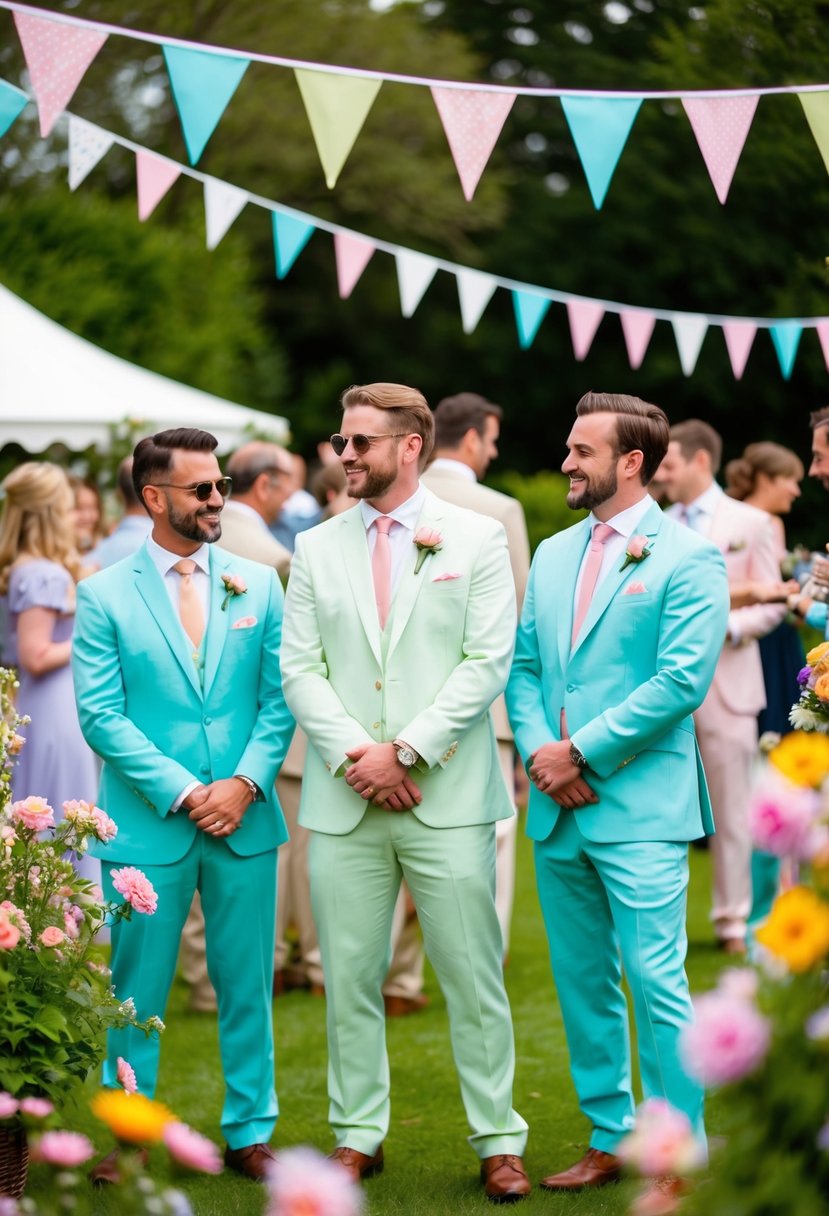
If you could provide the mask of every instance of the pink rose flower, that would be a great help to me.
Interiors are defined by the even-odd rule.
[[[152,885],[142,871],[134,867],[124,867],[119,870],[112,870],[111,877],[113,886],[138,913],[153,914],[157,908],[157,896]]]
[[[749,826],[754,847],[779,857],[804,857],[813,831],[820,804],[819,797],[814,790],[796,786],[768,771],[762,783],[752,794],[749,804]]]
[[[364,1196],[360,1186],[354,1183],[342,1168],[312,1149],[299,1147],[282,1151],[271,1166],[268,1179],[269,1201],[265,1216],[308,1216],[312,1213],[328,1216],[359,1216],[363,1209]]]
[[[19,1110],[23,1113],[35,1118],[42,1119],[46,1118],[54,1112],[54,1105],[46,1099],[35,1097],[24,1097],[19,1104]]]
[[[771,1025],[751,1002],[717,989],[694,1000],[696,1019],[683,1030],[680,1042],[680,1053],[686,1072],[706,1087],[723,1085],[740,1079],[757,1069],[765,1058],[771,1042]]]
[[[109,842],[117,835],[118,829],[116,823],[102,810],[95,805],[91,810],[91,816],[95,824],[95,834],[98,840],[105,842]]]
[[[12,817],[29,829],[36,831],[40,831],[54,826],[54,815],[53,810],[43,797],[31,796],[23,800],[12,803],[10,810]]]
[[[632,1166],[642,1175],[653,1177],[668,1175],[684,1176],[704,1163],[704,1156],[701,1146],[696,1139],[687,1116],[662,1099],[651,1099],[641,1106],[637,1115],[635,1130],[622,1140],[617,1150],[623,1161]]]
[[[165,1125],[162,1133],[164,1142],[173,1160],[186,1168],[211,1174],[218,1174],[223,1170],[223,1164],[218,1147],[210,1140],[183,1123],[177,1122],[170,1122]]]
[[[58,946],[65,940],[65,934],[56,926],[47,926],[40,934],[40,940],[45,947],[50,948]]]
[[[17,945],[21,935],[20,930],[12,921],[8,912],[4,909],[0,909],[0,949],[5,950],[14,949]]]
[[[630,537],[626,547],[626,551],[634,561],[638,561],[642,559],[647,543],[647,537],[637,534]]]
[[[62,808],[64,812],[64,818],[70,821],[75,821],[80,818],[86,818],[90,816],[91,811],[91,807],[88,802],[81,800],[67,800],[62,803]]]
[[[43,1134],[34,1146],[32,1155],[35,1160],[57,1167],[70,1169],[86,1162],[95,1154],[95,1148],[87,1137],[79,1133],[68,1131],[50,1131]]]
[[[8,753],[12,756],[16,756],[20,754],[26,742],[25,736],[15,733],[8,745]]]
[[[0,1120],[9,1119],[17,1113],[18,1109],[18,1102],[12,1095],[4,1091],[0,1091]]]
[[[126,1093],[137,1093],[137,1083],[134,1070],[130,1064],[123,1058],[119,1056],[117,1059],[117,1080]]]
[[[419,548],[425,548],[435,550],[441,546],[443,538],[441,534],[435,530],[427,527],[422,527],[416,532],[414,538],[414,544]]]

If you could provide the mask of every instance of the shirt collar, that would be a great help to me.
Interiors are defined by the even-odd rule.
[[[429,466],[429,470],[445,471],[457,476],[461,476],[472,482],[477,482],[477,478],[473,469],[461,461],[446,457],[438,457],[433,460]]]
[[[710,485],[701,495],[685,506],[688,513],[701,514],[712,517],[724,490],[715,482]]]
[[[175,564],[182,559],[181,555],[170,552],[158,544],[151,535],[146,539],[148,553],[163,578]],[[210,545],[206,542],[193,553],[189,557],[203,573],[209,574],[210,566]]]
[[[626,540],[633,534],[637,526],[655,502],[647,492],[640,500],[617,514],[606,522],[610,526]],[[589,519],[591,527],[596,523],[600,522],[591,511]]]
[[[414,532],[425,498],[425,491],[423,486],[419,483],[416,491],[410,498],[391,511],[387,513],[391,518],[409,530]],[[368,530],[374,522],[382,513],[365,500],[361,500],[360,507],[365,528]]]
[[[224,511],[231,507],[235,512],[240,513],[249,518],[258,522],[265,531],[270,532],[267,522],[262,515],[248,504],[238,500],[231,499],[225,504]]]

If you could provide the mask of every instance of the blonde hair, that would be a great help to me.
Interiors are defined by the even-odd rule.
[[[732,497],[743,501],[755,491],[758,474],[762,473],[771,479],[779,476],[792,477],[800,481],[804,475],[803,465],[798,456],[788,448],[771,441],[761,441],[747,446],[740,458],[730,461],[725,467],[726,492]]]
[[[65,566],[76,583],[80,574],[81,562],[76,546],[71,516],[73,495],[66,473],[54,463],[31,461],[19,466],[1,482],[4,498],[0,518],[0,595],[7,592],[12,565],[22,556],[44,558]]]
[[[349,387],[342,395],[341,404],[344,411],[357,405],[366,405],[386,411],[393,416],[392,426],[407,434],[412,433],[421,435],[422,445],[419,462],[420,468],[424,468],[434,446],[435,428],[434,416],[423,394],[417,389],[403,385],[385,382],[377,382],[369,385]]]

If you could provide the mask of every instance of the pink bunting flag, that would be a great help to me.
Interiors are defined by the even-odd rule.
[[[816,324],[816,329],[827,370],[829,370],[829,320],[824,320]]]
[[[107,39],[107,33],[80,26],[33,16],[28,13],[15,11],[14,18],[39,110],[40,133],[43,138],[50,133],[60,115],[69,103],[86,71]]]
[[[656,319],[654,314],[643,310],[622,310],[620,317],[631,369],[635,370],[639,368],[642,362],[654,329]]]
[[[181,169],[175,162],[142,149],[136,153],[138,209],[139,219],[143,222],[151,215],[157,205],[180,175]]]
[[[566,305],[568,314],[575,357],[578,361],[582,361],[589,352],[596,331],[605,311],[603,306],[593,302],[581,300],[568,300]]]
[[[739,381],[742,377],[757,330],[756,324],[748,321],[726,321],[722,326],[726,345],[732,369],[735,379]]]
[[[339,294],[341,299],[348,299],[376,248],[373,242],[364,237],[344,232],[334,232],[334,242]]]
[[[431,90],[459,176],[466,201],[471,201],[504,123],[515,101],[515,94],[477,89],[456,89],[433,86]]]
[[[737,96],[709,98],[683,98],[682,102],[696,137],[720,203],[725,203],[733,176],[757,107],[758,96]]]

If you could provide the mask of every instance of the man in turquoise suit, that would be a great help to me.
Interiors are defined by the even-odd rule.
[[[621,1175],[616,1145],[634,1124],[627,1008],[621,984],[622,968],[633,996],[644,1096],[664,1098],[686,1115],[703,1143],[703,1094],[679,1066],[678,1040],[692,1013],[684,964],[686,949],[687,842],[714,829],[691,715],[707,693],[725,635],[729,599],[723,558],[714,545],[665,517],[645,490],[667,450],[670,426],[662,410],[630,396],[589,393],[579,402],[562,469],[570,478],[569,507],[590,509],[590,516],[540,545],[532,566],[506,698],[517,745],[531,777],[527,832],[535,842],[537,883],[580,1106],[592,1125],[588,1154],[571,1168],[542,1180],[542,1188],[559,1191],[604,1185]],[[662,1178],[654,1184],[644,1211],[671,1211],[677,1203],[682,1181]]]
[[[94,850],[101,859],[105,897],[117,900],[111,871],[124,865],[140,867],[158,893],[157,913],[117,922],[112,931],[112,981],[120,998],[133,997],[140,1016],[163,1015],[174,975],[181,931],[195,890],[200,890],[206,925],[208,971],[217,993],[220,1048],[226,1087],[222,1126],[227,1142],[226,1165],[250,1177],[262,1177],[273,1154],[267,1146],[277,1117],[271,1003],[277,846],[286,838],[284,819],[274,794],[274,781],[295,727],[282,695],[279,667],[283,596],[275,571],[212,547],[221,535],[220,515],[231,481],[220,474],[214,436],[196,429],[174,429],[143,439],[135,449],[133,475],[136,492],[152,518],[152,533],[141,550],[79,585],[73,661],[80,720],[87,741],[104,761],[99,801],[119,826],[115,840]],[[103,1084],[115,1086],[118,1056],[133,1065],[141,1093],[155,1092],[159,1043],[130,1028],[110,1033]],[[109,1158],[96,1167],[98,1180],[114,1181],[118,1162]]]

